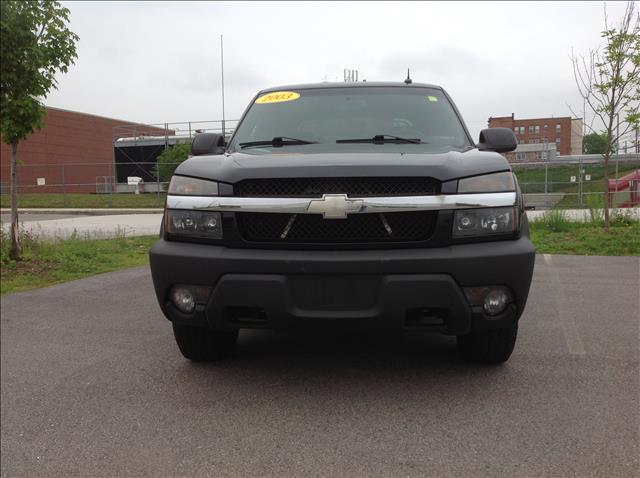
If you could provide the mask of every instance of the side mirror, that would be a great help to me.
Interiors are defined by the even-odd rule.
[[[193,156],[202,155],[214,155],[223,154],[225,150],[224,139],[224,135],[213,133],[200,133],[195,135],[191,147],[191,152]]]
[[[515,135],[510,128],[488,128],[490,129],[485,129],[480,132],[478,148],[479,150],[484,151],[507,152],[515,150],[517,146],[517,140]]]

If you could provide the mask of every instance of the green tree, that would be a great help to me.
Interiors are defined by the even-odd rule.
[[[18,238],[17,183],[17,152],[19,143],[34,131],[41,127],[45,111],[41,101],[53,89],[57,88],[56,74],[60,72],[65,73],[77,57],[75,45],[79,37],[67,28],[69,20],[69,10],[56,1],[27,1],[3,0],[0,4],[0,69],[2,73],[0,77],[0,131],[3,141],[11,147],[11,257],[16,260],[20,259],[20,246]]]
[[[609,172],[609,160],[616,151],[619,139],[630,130],[637,128],[640,121],[640,16],[633,1],[629,1],[623,16],[617,25],[610,27],[606,13],[604,19],[605,29],[600,33],[604,45],[591,51],[585,56],[571,56],[575,81],[580,95],[584,101],[585,106],[593,115],[605,138],[605,150],[602,154],[604,162],[604,226],[607,231],[610,223],[608,186]],[[592,125],[585,122],[590,131],[596,132]]]
[[[189,157],[191,150],[191,143],[180,143],[174,145],[159,155],[157,159],[156,172],[161,182],[169,182],[177,166]]]
[[[583,139],[583,150],[584,154],[603,154],[606,152],[607,144],[607,138],[605,134],[593,132],[585,135]]]

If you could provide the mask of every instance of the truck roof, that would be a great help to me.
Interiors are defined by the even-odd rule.
[[[367,82],[355,82],[351,83],[345,82],[329,82],[302,84],[286,85],[267,88],[260,91],[259,94],[273,92],[273,91],[294,90],[314,89],[333,88],[356,88],[379,87],[399,87],[408,88],[425,87],[434,88],[442,90],[442,87],[436,85],[421,83],[415,83],[407,84],[403,82]]]

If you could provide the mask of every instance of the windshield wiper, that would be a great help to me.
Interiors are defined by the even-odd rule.
[[[315,144],[319,142],[313,141],[282,136],[280,137],[275,137],[270,140],[264,140],[247,142],[239,143],[240,148],[244,148],[258,146],[269,146],[278,147],[294,145],[300,145]]]
[[[417,138],[406,138],[392,135],[388,134],[380,134],[375,136],[372,138],[350,139],[344,139],[336,140],[336,143],[364,143],[383,144],[387,142],[394,143],[402,143],[425,144],[429,144]]]

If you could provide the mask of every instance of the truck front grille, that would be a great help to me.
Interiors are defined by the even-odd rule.
[[[368,243],[422,241],[429,239],[433,231],[437,216],[435,211],[402,212],[383,214],[353,214],[344,219],[324,219],[321,215],[309,214],[296,215],[276,213],[236,213],[240,233],[244,240],[251,242],[290,243]]]
[[[423,241],[429,239],[435,226],[437,212],[422,211],[379,214],[353,214],[344,219],[325,219],[319,214],[302,214],[296,215],[280,213],[236,213],[237,221],[240,234],[245,241],[276,243],[370,243]],[[291,178],[247,179],[234,185],[234,195],[246,197],[293,197],[320,198],[324,194],[345,194],[351,197],[374,197],[434,195],[439,193],[440,184],[437,180],[427,177],[327,177],[321,178]]]
[[[337,177],[335,178],[296,178],[252,179],[241,181],[234,186],[234,195],[246,197],[320,197],[324,194],[345,194],[355,197],[435,195],[439,193],[439,182],[432,177]]]

